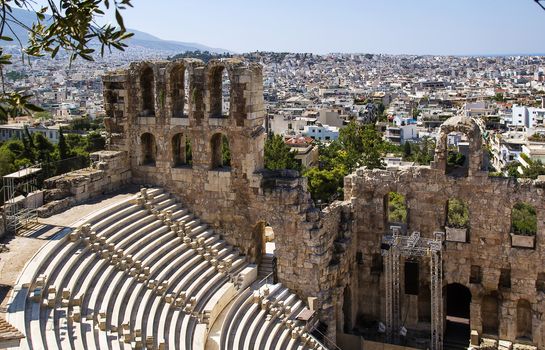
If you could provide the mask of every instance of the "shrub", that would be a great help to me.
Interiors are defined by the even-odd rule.
[[[461,229],[465,228],[469,228],[469,211],[467,206],[461,201],[455,198],[448,200],[447,209],[447,226]]]
[[[513,208],[511,216],[512,224],[512,232],[519,235],[524,235],[531,236],[536,235],[537,231],[537,220],[536,211],[534,207],[526,203],[516,203]]]

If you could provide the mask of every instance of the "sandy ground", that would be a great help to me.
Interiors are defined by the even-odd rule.
[[[28,260],[48,241],[40,239],[21,237],[16,236],[2,241],[3,244],[7,244],[8,251],[6,252],[0,253],[0,285],[14,286],[18,276]]]

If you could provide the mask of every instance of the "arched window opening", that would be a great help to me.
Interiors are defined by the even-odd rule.
[[[481,311],[482,325],[484,334],[494,335],[498,335],[499,325],[499,303],[498,298],[496,294],[486,295],[482,300]]]
[[[185,81],[185,71],[184,67],[180,65],[172,70],[170,79],[171,83],[172,114],[172,118],[177,118],[184,117],[185,87],[184,83]]]
[[[532,317],[531,304],[526,300],[520,299],[517,304],[517,338],[532,341]]]
[[[401,226],[404,233],[406,231],[407,217],[407,208],[405,196],[397,192],[389,192],[385,199],[386,205],[385,211],[387,215],[386,218],[387,225],[387,229],[390,229],[390,226]]]
[[[213,68],[210,73],[210,117],[216,118],[227,117],[229,116],[230,104],[230,81],[227,69],[221,66]]]
[[[183,111],[184,117],[185,117],[189,116],[190,112],[190,98],[191,90],[190,75],[189,70],[187,67],[184,72],[184,84],[183,107]]]
[[[142,116],[155,116],[154,93],[154,74],[152,68],[148,66],[142,72],[140,79],[140,85],[142,96]]]
[[[457,132],[452,132],[447,135],[447,151],[446,174],[455,177],[467,177],[469,168],[469,143],[466,136],[464,134]]]
[[[141,165],[155,166],[156,162],[157,147],[154,136],[150,133],[144,133],[141,137],[141,146],[142,158]]]
[[[227,69],[224,69],[222,75],[222,111],[221,113],[223,117],[228,117],[230,112],[230,93],[231,85]]]
[[[192,166],[192,157],[191,142],[189,138],[184,136],[180,133],[175,135],[172,139],[172,166],[175,167]]]
[[[216,169],[229,168],[231,165],[231,155],[228,138],[219,132],[212,137],[211,141],[212,161],[211,168]]]
[[[511,233],[518,235],[531,236],[535,236],[537,232],[537,216],[535,207],[527,203],[520,202],[515,204],[512,210],[511,217]]]

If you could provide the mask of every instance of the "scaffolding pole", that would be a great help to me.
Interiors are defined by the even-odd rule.
[[[401,235],[399,227],[393,225],[390,229],[391,233],[383,237],[382,244],[382,254],[385,260],[385,283],[386,311],[385,320],[387,342],[397,342],[401,330],[400,305],[400,261],[401,257],[415,258],[420,257],[430,257],[430,286],[432,319],[431,326],[431,350],[442,350],[443,322],[442,279],[442,245],[444,233],[435,231],[434,238],[429,239],[420,237],[420,232],[414,232],[409,236]]]
[[[7,230],[16,234],[19,229],[33,222],[37,221],[37,214],[36,210],[41,203],[38,199],[38,196],[34,193],[38,188],[37,178],[42,169],[38,166],[23,169],[14,173],[3,176],[3,209],[6,221],[6,226]]]

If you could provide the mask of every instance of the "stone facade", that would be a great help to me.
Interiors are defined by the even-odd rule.
[[[278,280],[304,298],[313,297],[320,317],[327,325],[328,336],[334,340],[337,331],[350,331],[363,323],[385,321],[385,285],[381,255],[381,239],[388,231],[387,213],[389,192],[395,191],[405,196],[408,212],[406,226],[407,232],[419,231],[423,237],[430,237],[437,231],[445,232],[447,200],[457,198],[469,207],[469,227],[465,233],[451,231],[451,238],[443,244],[443,281],[445,310],[448,304],[450,287],[454,285],[464,288],[471,294],[469,306],[472,345],[496,343],[545,348],[545,334],[541,320],[545,307],[542,301],[545,290],[545,242],[542,238],[545,227],[544,180],[515,182],[511,179],[489,177],[483,166],[482,139],[479,124],[465,117],[450,118],[442,127],[434,161],[431,166],[416,166],[385,170],[360,169],[345,178],[345,200],[336,202],[322,210],[315,208],[306,188],[306,180],[293,171],[268,171],[263,169],[264,127],[264,110],[261,67],[238,59],[214,60],[206,64],[197,60],[186,59],[170,62],[144,62],[133,64],[125,71],[112,73],[104,77],[104,91],[109,150],[116,152],[117,162],[134,183],[164,186],[197,215],[224,234],[227,241],[236,246],[254,262],[259,263],[263,252],[264,222],[273,227],[275,237]],[[405,294],[405,277],[402,271],[400,300],[407,328],[424,332],[430,331],[429,263],[422,258],[417,263],[417,293]],[[517,202],[525,202],[536,208],[538,233],[530,246],[524,238],[525,248],[511,245],[511,210]],[[469,142],[467,171],[461,176],[447,173],[447,134],[453,131],[465,133]],[[79,192],[80,184],[92,182],[92,174],[83,179],[64,184],[62,179],[53,180],[48,198],[59,196],[52,188],[60,188],[63,196],[86,198],[97,191]],[[230,106],[228,115],[223,115],[221,105],[221,71],[226,69],[230,82]],[[231,156],[230,164],[223,164],[223,138],[227,139]]]
[[[349,223],[351,219],[348,202],[339,203],[323,211],[315,208],[306,187],[306,180],[293,171],[273,172],[263,169],[263,151],[266,134],[263,126],[265,115],[261,66],[236,59],[211,60],[207,65],[198,60],[184,59],[171,62],[145,62],[133,64],[125,71],[113,73],[104,77],[105,108],[107,112],[106,126],[109,133],[108,148],[128,153],[134,183],[160,185],[177,195],[194,213],[224,234],[227,241],[236,246],[254,262],[259,263],[263,249],[263,222],[272,226],[275,236],[278,280],[304,298],[315,297],[322,319],[329,324],[328,333],[334,338],[337,299],[345,286],[338,286],[339,281],[347,281],[349,261],[343,253],[350,247]],[[230,102],[229,115],[222,115],[218,106],[221,97],[221,71],[226,69],[230,82]],[[218,134],[227,138],[231,157],[229,166],[221,165],[221,149]],[[189,104],[188,114],[182,113],[182,104]],[[189,98],[182,102],[186,89],[190,89]],[[189,86],[184,86],[185,74],[189,75]],[[149,95],[154,96],[153,102],[148,100]]]
[[[443,249],[443,266],[444,304],[448,301],[448,285],[459,284],[468,288],[471,294],[470,315],[470,328],[484,337],[529,345],[536,345],[541,348],[545,347],[545,336],[542,315],[545,310],[544,295],[539,279],[545,270],[545,242],[542,237],[545,232],[545,181],[541,180],[516,182],[512,179],[491,177],[481,169],[482,159],[481,137],[477,124],[468,118],[455,117],[445,123],[436,151],[435,160],[430,167],[418,166],[392,170],[372,170],[360,169],[345,178],[345,198],[350,199],[354,220],[352,235],[357,253],[363,257],[362,266],[354,273],[350,284],[356,308],[347,319],[354,324],[356,316],[369,320],[384,320],[384,275],[373,270],[374,261],[381,252],[381,237],[388,232],[386,199],[389,192],[397,192],[406,197],[408,232],[418,231],[425,237],[432,237],[433,233],[439,231],[445,232],[447,200],[457,198],[468,205],[470,224],[467,243],[445,241]],[[429,330],[429,316],[425,316],[429,304],[421,298],[422,292],[429,288],[430,281],[429,264],[423,258],[419,262],[419,295],[404,294],[404,278],[401,278],[401,309],[407,311],[406,328]],[[511,246],[511,212],[514,205],[523,201],[537,209],[537,237],[525,237],[535,240],[535,247],[530,245],[529,249]],[[461,131],[467,134],[470,142],[469,172],[467,177],[452,177],[445,174],[446,160],[446,135],[453,130]],[[479,276],[475,276],[475,271],[479,271]]]
[[[91,154],[91,167],[75,171],[44,180],[44,201],[46,204],[38,209],[38,217],[48,217],[58,213],[76,204],[97,196],[114,191],[131,183],[131,173],[126,153],[121,151],[99,151]]]

